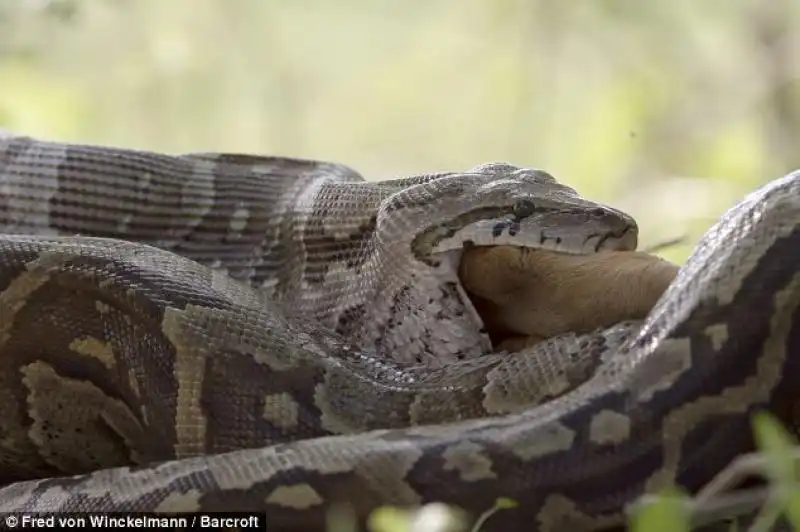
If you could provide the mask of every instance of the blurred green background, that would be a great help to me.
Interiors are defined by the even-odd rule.
[[[800,0],[728,0],[649,2],[630,0],[439,0],[392,2],[385,0],[0,0],[0,128],[56,140],[116,145],[175,153],[190,151],[238,151],[333,160],[353,166],[371,180],[432,171],[465,169],[482,162],[500,160],[546,169],[584,194],[631,212],[640,222],[643,246],[688,234],[687,242],[662,254],[682,262],[705,229],[727,208],[758,186],[800,166]]]

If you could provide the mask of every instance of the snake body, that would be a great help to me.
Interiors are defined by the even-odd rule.
[[[775,180],[747,196],[710,229],[647,319],[580,336],[566,334],[515,354],[495,353],[480,320],[458,280],[457,266],[464,247],[502,244],[583,254],[636,248],[636,223],[624,213],[585,199],[544,172],[495,162],[464,171],[369,183],[349,167],[317,161],[230,154],[167,155],[117,148],[64,144],[10,135],[0,137],[0,474],[0,511],[265,511],[270,530],[322,530],[329,509],[345,501],[361,516],[383,504],[414,505],[437,500],[482,513],[500,496],[517,500],[519,507],[493,515],[483,530],[591,531],[622,525],[624,508],[639,497],[675,483],[695,492],[737,456],[753,449],[749,416],[765,408],[792,424],[800,337],[800,172]]]

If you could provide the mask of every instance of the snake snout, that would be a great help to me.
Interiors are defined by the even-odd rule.
[[[602,234],[598,234],[595,251],[605,250],[610,251],[635,251],[638,245],[638,226],[631,216],[619,210],[603,205],[599,205],[588,211],[588,222],[603,228]]]
[[[595,251],[635,251],[638,246],[638,228],[635,224],[623,228],[617,233],[616,231],[606,235],[599,240]]]

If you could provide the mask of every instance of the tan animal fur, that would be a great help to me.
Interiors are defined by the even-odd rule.
[[[469,293],[495,344],[505,349],[516,350],[550,337],[569,332],[584,333],[625,320],[645,318],[678,272],[678,266],[646,252],[610,251],[587,255],[575,255],[551,251],[508,246],[470,248],[464,252],[460,267],[460,279]]]

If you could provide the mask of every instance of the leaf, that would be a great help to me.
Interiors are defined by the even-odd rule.
[[[684,494],[675,489],[667,489],[659,496],[656,501],[638,508],[633,515],[631,521],[631,532],[688,532],[690,528],[690,517],[687,504],[688,500]]]
[[[766,473],[772,483],[772,487],[788,518],[794,528],[800,531],[800,476],[798,476],[796,459],[793,452],[797,445],[797,441],[782,425],[780,421],[771,414],[764,412],[754,415],[753,426],[757,446],[764,456],[767,462],[767,469]]]

